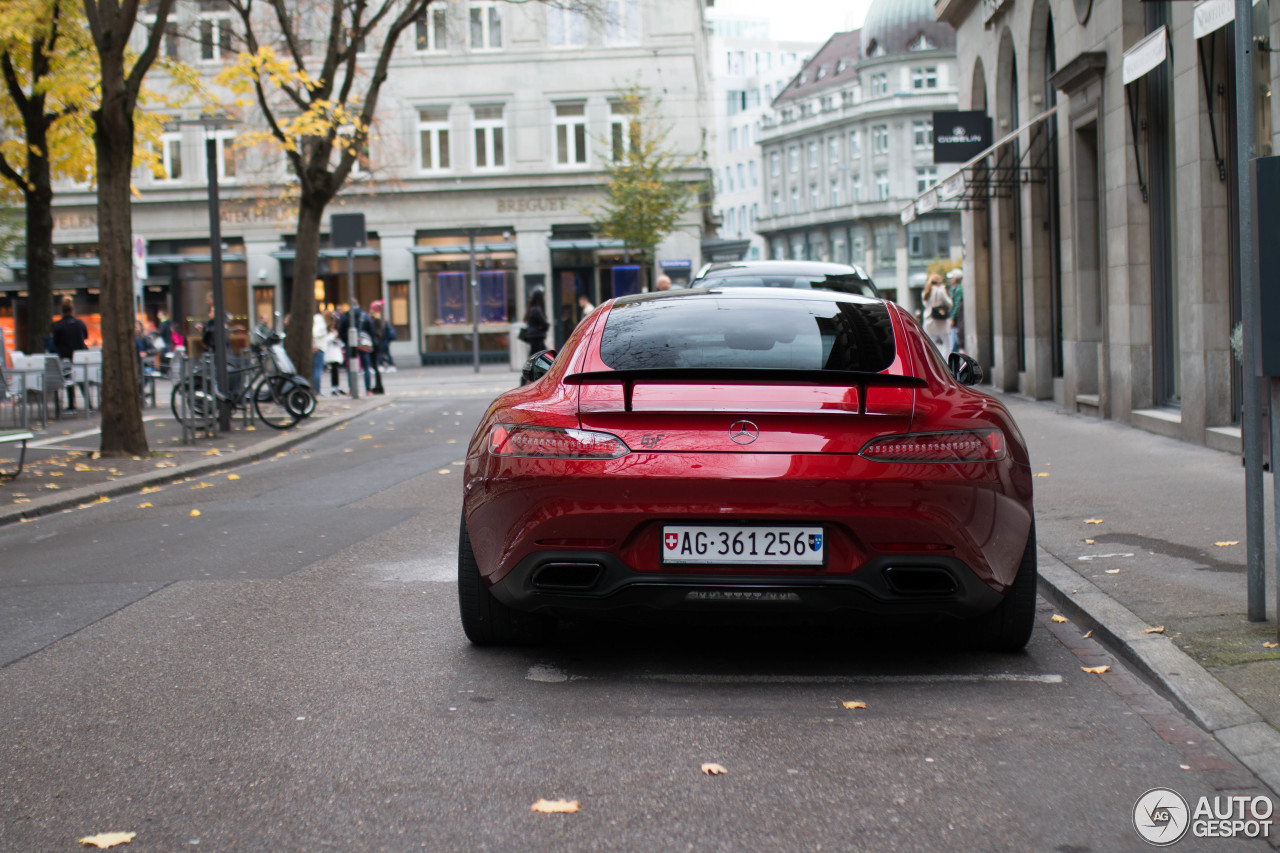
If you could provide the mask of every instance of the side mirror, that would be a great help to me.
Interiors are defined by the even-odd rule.
[[[948,357],[948,366],[954,378],[962,385],[972,386],[982,382],[984,375],[981,367],[976,360],[969,355],[957,352],[951,352]]]
[[[523,384],[528,384],[539,379],[547,373],[555,362],[556,350],[543,350],[531,356],[522,370],[521,379]]]

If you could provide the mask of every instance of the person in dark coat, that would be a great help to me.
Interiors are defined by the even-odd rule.
[[[543,305],[543,290],[535,289],[530,294],[524,317],[525,327],[520,334],[520,339],[530,345],[530,355],[546,349],[546,336],[550,326]]]
[[[373,387],[371,372],[372,350],[367,351],[349,345],[349,333],[353,325],[356,331],[357,341],[360,333],[366,333],[371,341],[375,341],[375,333],[370,316],[359,308],[358,301],[353,301],[351,308],[341,316],[338,326],[338,336],[346,350],[346,355],[349,371],[352,360],[358,357],[360,370],[362,374],[366,393],[372,393]]]
[[[75,352],[88,349],[87,343],[88,333],[87,327],[83,321],[73,315],[73,300],[69,297],[63,297],[61,304],[61,317],[52,324],[53,347],[62,362],[64,376],[69,376],[71,372],[71,364]],[[68,401],[67,412],[75,412],[75,383],[68,382],[66,386]]]

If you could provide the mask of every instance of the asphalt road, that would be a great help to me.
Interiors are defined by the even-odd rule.
[[[1008,657],[962,651],[944,633],[574,626],[549,648],[485,650],[469,647],[458,624],[454,584],[462,456],[488,397],[427,395],[403,399],[273,459],[0,530],[0,851],[75,850],[77,838],[111,830],[137,832],[129,851],[426,850],[1147,850],[1131,825],[1133,802],[1152,786],[1172,786],[1188,799],[1223,793],[1262,793],[1255,779],[1074,626],[1051,622],[1045,605],[1027,653]],[[1269,849],[1266,840],[1186,840],[1185,849]],[[537,814],[529,807],[540,798],[578,800],[577,814]],[[724,776],[703,775],[705,761],[723,765]],[[1099,663],[1114,667],[1103,677],[1080,670]]]

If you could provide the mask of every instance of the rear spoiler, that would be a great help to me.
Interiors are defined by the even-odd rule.
[[[923,379],[913,376],[857,371],[812,370],[761,368],[646,368],[638,369],[585,372],[566,375],[563,380],[568,385],[620,384],[624,391],[624,411],[631,412],[634,389],[637,384],[693,384],[711,382],[735,384],[790,384],[839,387],[846,386],[859,388],[859,414],[866,414],[866,388],[871,387],[910,388],[926,388],[929,384]]]

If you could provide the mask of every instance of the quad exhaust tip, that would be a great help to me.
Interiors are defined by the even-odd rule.
[[[545,564],[534,573],[531,582],[533,587],[540,590],[563,591],[585,591],[595,587],[604,571],[603,564],[588,561],[574,562],[559,561]]]

